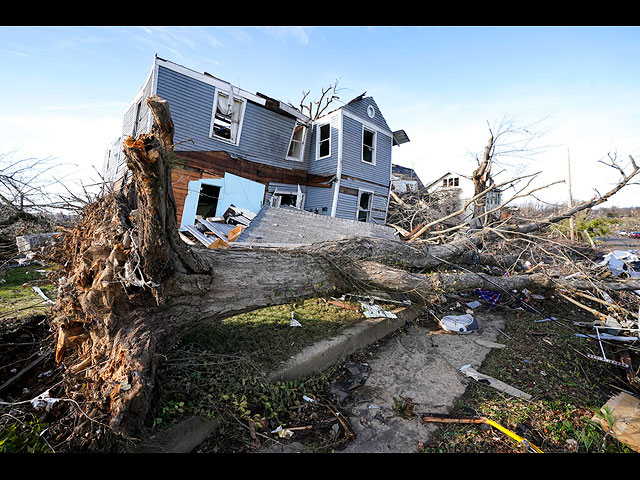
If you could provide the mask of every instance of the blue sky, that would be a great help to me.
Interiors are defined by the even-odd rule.
[[[544,172],[535,185],[542,185],[566,178],[566,156],[571,155],[574,197],[585,199],[607,190],[619,178],[615,171],[597,162],[614,150],[624,163],[630,154],[640,162],[640,28],[636,27],[143,27],[0,27],[0,153],[13,152],[16,158],[52,156],[59,160],[69,178],[97,178],[91,164],[100,170],[105,149],[119,134],[124,111],[151,69],[154,54],[200,72],[205,71],[252,92],[259,92],[298,105],[303,91],[318,92],[338,78],[341,100],[346,102],[365,91],[375,99],[392,130],[404,129],[412,142],[393,149],[394,163],[414,168],[426,183],[451,170],[468,175],[476,165],[473,155],[481,153],[488,138],[487,122],[493,124],[506,116],[522,126],[544,120],[537,128],[548,132],[533,146],[547,147],[545,151],[526,161],[520,159],[513,168]],[[640,186],[632,186],[615,196],[610,205],[640,205]],[[550,201],[566,199],[565,184],[544,191],[539,197]]]

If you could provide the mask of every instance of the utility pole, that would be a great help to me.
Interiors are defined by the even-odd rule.
[[[568,148],[568,159],[567,157],[568,163],[568,207],[571,208],[573,207],[572,195],[571,186],[571,173],[570,154]],[[575,234],[574,215],[569,218],[570,236],[570,240],[572,244],[575,240]]]

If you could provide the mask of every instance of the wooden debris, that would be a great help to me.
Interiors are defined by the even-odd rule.
[[[621,442],[627,445],[635,451],[640,453],[640,400],[637,398],[624,392],[622,392],[607,401],[605,405],[601,408],[602,415],[595,415],[591,420],[598,423],[608,432],[612,434]]]

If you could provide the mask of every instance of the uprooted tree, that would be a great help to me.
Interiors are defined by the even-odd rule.
[[[287,303],[305,297],[360,292],[370,289],[404,293],[418,304],[437,302],[443,292],[479,288],[520,288],[535,286],[553,288],[560,280],[552,281],[542,273],[495,277],[486,274],[431,272],[446,262],[460,263],[492,236],[531,232],[602,202],[629,182],[639,171],[637,166],[609,193],[542,222],[462,236],[442,245],[367,238],[356,238],[295,248],[236,248],[217,250],[188,246],[179,238],[171,182],[171,167],[174,129],[167,102],[155,96],[147,100],[155,118],[151,133],[125,139],[124,150],[133,182],[86,207],[82,222],[65,237],[63,250],[66,269],[54,311],[54,325],[57,331],[56,360],[63,364],[69,397],[85,406],[86,419],[108,423],[114,431],[126,436],[134,435],[141,427],[154,393],[154,375],[164,356],[181,336],[202,324],[266,306]]]

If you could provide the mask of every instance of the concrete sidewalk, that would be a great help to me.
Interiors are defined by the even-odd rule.
[[[267,376],[270,381],[287,381],[301,379],[320,372],[344,359],[349,355],[374,343],[400,328],[408,322],[418,317],[423,311],[420,307],[411,306],[398,311],[394,311],[398,318],[384,318],[366,319],[354,326],[347,329],[335,337],[321,341],[307,348],[297,355],[290,359],[278,369]],[[136,450],[137,453],[187,453],[192,451],[218,428],[218,422],[196,417],[192,417],[159,434],[153,438],[141,443]]]

